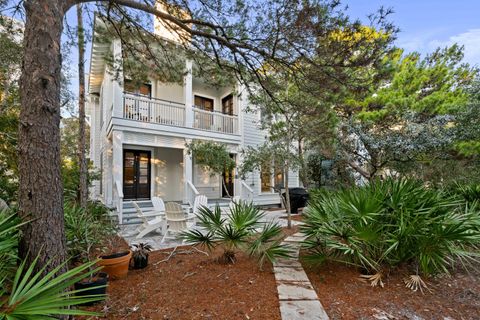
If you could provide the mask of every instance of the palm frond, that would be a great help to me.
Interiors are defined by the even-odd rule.
[[[82,280],[99,271],[101,268],[91,269],[97,263],[94,261],[77,267],[57,276],[58,272],[66,265],[64,263],[58,266],[45,275],[42,274],[46,266],[36,273],[34,271],[38,258],[27,268],[25,262],[22,262],[17,270],[13,283],[12,289],[8,298],[0,302],[0,318],[13,319],[52,319],[56,316],[61,315],[99,315],[98,313],[70,308],[71,307],[91,302],[99,301],[105,299],[104,295],[75,296],[80,290],[75,291],[70,289],[73,284]]]

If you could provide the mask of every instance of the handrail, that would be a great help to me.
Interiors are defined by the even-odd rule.
[[[195,201],[196,196],[201,195],[191,181],[187,180],[186,183],[188,187],[187,189],[187,193],[186,197],[190,205],[192,208]]]
[[[180,106],[184,107],[185,105],[186,104],[174,101],[158,98],[150,97],[143,95],[138,94],[129,92],[128,91],[124,91],[124,95],[127,95],[148,100],[160,101],[169,103],[173,104],[177,104]]]
[[[196,111],[201,111],[199,112],[210,114],[214,114],[228,117],[237,119],[235,118],[239,117],[236,115],[232,115],[216,110],[208,110],[202,109],[202,108],[195,105],[193,105],[193,109]]]
[[[252,188],[244,181],[241,181],[241,186],[242,186],[241,190],[241,194],[242,198],[243,199],[250,202],[253,202],[254,192]],[[244,196],[243,192],[245,188],[247,190],[247,194],[245,195]]]
[[[222,113],[209,111],[201,109],[194,107],[193,109],[194,121],[193,126],[194,128],[204,130],[230,134],[238,134],[238,118],[239,117]]]
[[[124,196],[123,191],[118,180],[115,180],[114,183],[114,196],[116,192],[116,200],[115,197],[114,198],[115,203],[116,201],[116,205],[118,216],[119,225],[123,223],[123,200]]]
[[[253,194],[253,190],[248,184],[247,185],[245,181],[241,181],[242,186],[246,188],[249,192]]]
[[[123,117],[126,119],[145,122],[156,123],[165,125],[180,126],[185,126],[185,111],[186,113],[185,105],[174,102],[158,99],[154,99],[147,97],[126,93],[124,96],[124,104]]]
[[[188,185],[195,195],[199,195],[200,194],[196,188],[191,181],[187,181],[187,185]]]

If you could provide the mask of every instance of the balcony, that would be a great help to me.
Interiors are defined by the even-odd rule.
[[[197,107],[186,108],[184,104],[176,102],[142,96],[129,93],[124,93],[124,98],[123,119],[170,126],[192,128],[207,131],[228,134],[238,134],[239,130],[238,125],[238,116],[225,114],[217,111],[213,111],[203,110]]]
[[[203,110],[199,108],[195,107],[193,108],[194,120],[193,127],[198,129],[216,132],[231,134],[238,134],[238,117],[236,116],[220,113],[221,112]]]
[[[185,127],[185,105],[180,103],[157,99],[150,98],[132,94],[126,93],[124,95],[124,112],[123,116],[125,119],[146,122],[167,125]]]

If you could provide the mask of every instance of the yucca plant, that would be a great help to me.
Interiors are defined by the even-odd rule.
[[[82,290],[70,290],[74,283],[78,282],[87,277],[92,273],[96,272],[100,269],[91,269],[96,261],[81,265],[62,274],[57,275],[60,270],[65,267],[65,262],[43,276],[46,266],[45,266],[36,273],[34,271],[37,259],[27,268],[25,262],[21,263],[16,272],[11,290],[7,291],[1,282],[0,297],[0,319],[13,320],[32,319],[56,319],[61,315],[99,315],[99,313],[71,308],[75,306],[91,302],[99,301],[104,299],[104,295],[78,296],[74,295]]]
[[[304,244],[308,252],[307,260],[320,262],[329,259],[359,266],[371,273],[381,273],[383,268],[391,268],[405,263],[411,266],[416,274],[430,275],[441,272],[447,272],[454,263],[460,261],[465,263],[477,257],[480,240],[480,222],[478,206],[474,203],[467,204],[441,191],[424,187],[420,182],[409,179],[388,179],[384,181],[375,181],[365,186],[342,190],[312,200],[305,212],[303,231],[308,237]]]
[[[65,267],[66,262],[43,276],[46,266],[34,274],[37,258],[28,268],[23,261],[17,268],[18,257],[17,253],[18,231],[22,224],[13,212],[0,212],[0,320],[6,319],[10,320],[31,319],[57,319],[59,315],[95,315],[95,313],[72,309],[71,307],[85,303],[102,300],[104,296],[85,296],[80,298],[74,295],[79,291],[70,291],[73,284],[87,277],[99,269],[92,269],[96,262],[82,265],[56,277],[56,274]]]
[[[16,264],[17,258],[16,250],[18,243],[18,231],[21,224],[18,220],[17,216],[9,210],[0,211],[0,281],[7,281],[11,280],[15,271]]]
[[[454,185],[449,187],[450,188],[446,188],[451,195],[457,196],[461,199],[467,202],[476,202],[480,201],[480,184],[472,183],[473,184],[455,183]]]
[[[266,260],[273,262],[277,257],[288,257],[289,249],[281,244],[282,229],[277,223],[269,222],[263,222],[264,214],[257,208],[253,204],[239,201],[229,211],[224,218],[218,204],[213,211],[207,207],[202,207],[197,215],[198,223],[204,230],[190,230],[182,233],[181,237],[191,244],[204,246],[210,251],[219,246],[223,248],[223,255],[217,261],[224,263],[234,263],[236,260],[236,251],[242,251],[248,253],[251,257],[257,257],[261,268]]]
[[[89,261],[92,249],[97,248],[110,236],[114,234],[116,230],[114,225],[110,218],[108,209],[103,204],[96,202],[89,202],[87,208],[84,209],[74,204],[66,203],[64,207],[65,231],[69,256],[76,260],[84,262]]]

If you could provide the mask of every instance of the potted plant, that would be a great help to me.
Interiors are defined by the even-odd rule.
[[[133,251],[132,255],[133,261],[133,269],[141,269],[145,268],[148,264],[148,260],[149,254],[153,249],[154,248],[150,245],[145,243],[141,243],[137,244],[133,244],[132,247]]]
[[[111,279],[119,279],[123,278],[127,276],[128,270],[129,265],[132,254],[131,250],[126,250],[128,251],[123,251],[118,253],[114,253],[107,255],[103,255],[99,257],[98,265],[103,267],[103,271],[107,273]]]
[[[76,296],[106,295],[106,289],[109,279],[108,274],[102,271],[97,273],[94,269],[95,262],[91,259],[94,255],[91,250],[99,246],[102,239],[98,222],[93,216],[92,212],[73,205],[66,204],[64,209],[65,215],[65,226],[68,250],[74,264],[83,263],[87,263],[91,266],[88,269],[88,276],[78,282],[74,283],[75,293]],[[86,303],[83,305],[91,305],[101,300]]]

